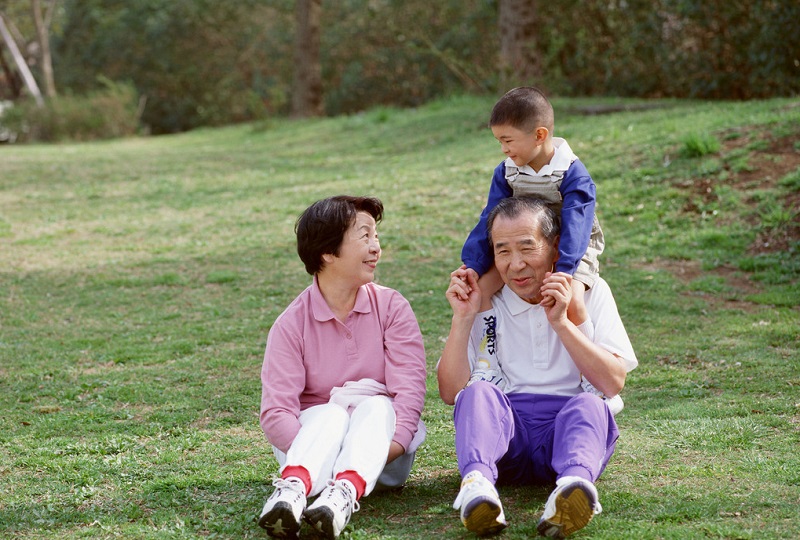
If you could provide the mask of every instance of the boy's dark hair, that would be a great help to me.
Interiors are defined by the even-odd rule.
[[[340,195],[317,201],[305,210],[298,219],[295,225],[295,231],[297,239],[297,252],[309,274],[314,275],[321,270],[324,264],[322,257],[325,253],[338,256],[345,233],[350,227],[354,221],[358,212],[366,212],[374,218],[376,223],[381,221],[383,212],[383,204],[379,199],[370,197],[359,197]]]
[[[489,244],[493,247],[492,231],[493,223],[497,217],[514,218],[529,210],[536,218],[539,231],[548,242],[553,242],[560,233],[560,214],[544,199],[539,196],[525,196],[509,197],[501,200],[492,210],[489,215],[487,221],[488,236]]]
[[[490,116],[489,127],[507,125],[526,132],[531,132],[540,127],[545,127],[552,133],[554,125],[554,112],[551,104],[542,91],[534,87],[518,87],[509,91],[497,101]]]

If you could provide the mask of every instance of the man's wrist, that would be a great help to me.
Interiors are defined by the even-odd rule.
[[[567,331],[573,328],[577,328],[577,326],[569,320],[565,314],[564,316],[555,321],[551,321],[551,325],[553,329],[556,333],[563,331]]]

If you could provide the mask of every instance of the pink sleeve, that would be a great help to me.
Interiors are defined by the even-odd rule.
[[[261,375],[262,389],[260,424],[269,442],[280,450],[286,452],[299,431],[300,397],[305,385],[305,369],[303,363],[303,342],[298,322],[285,313],[275,321],[269,333]]]
[[[426,391],[426,359],[422,336],[415,316],[408,301],[397,292],[392,299],[385,328],[384,341],[386,356],[386,383],[389,393],[393,396],[397,422],[394,440],[407,449],[417,429],[424,402]]]

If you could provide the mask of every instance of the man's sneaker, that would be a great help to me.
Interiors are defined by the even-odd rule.
[[[347,525],[352,514],[359,510],[360,506],[356,499],[356,494],[354,488],[350,482],[339,480],[331,480],[313,504],[306,509],[303,516],[304,520],[330,540],[336,539]]]
[[[497,533],[507,526],[501,502],[495,486],[478,471],[472,471],[463,478],[459,493],[453,504],[454,509],[461,509],[460,518],[468,530],[480,536],[488,535]]]
[[[301,518],[306,505],[306,489],[304,484],[300,479],[291,478],[289,479],[276,479],[273,483],[275,489],[265,504],[258,521],[259,526],[267,530],[269,536],[284,539],[294,539],[299,537]]]
[[[586,526],[595,514],[599,514],[602,510],[595,486],[587,480],[576,476],[568,476],[557,479],[556,487],[549,497],[543,514],[537,527],[538,532],[543,536],[557,538],[563,538]]]
[[[592,385],[586,378],[581,375],[581,386],[585,392],[587,392],[596,395],[605,401],[613,415],[615,415],[621,411],[624,407],[624,403],[621,397],[618,394],[612,397],[608,397],[602,392]]]

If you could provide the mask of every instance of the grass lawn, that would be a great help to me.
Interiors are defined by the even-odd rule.
[[[424,335],[430,373],[424,418],[430,434],[404,491],[365,498],[344,535],[353,538],[460,538],[468,536],[451,505],[459,486],[453,446],[452,410],[439,401],[433,369],[449,327],[450,311],[443,294],[464,239],[484,204],[492,169],[503,158],[486,125],[492,98],[453,98],[413,110],[378,109],[350,117],[292,122],[283,120],[169,136],[72,145],[0,146],[0,538],[266,538],[253,520],[268,495],[277,466],[259,426],[260,370],[266,335],[275,317],[310,281],[294,251],[293,226],[297,215],[314,200],[339,193],[375,195],[386,203],[378,281],[401,291],[412,303]],[[556,135],[566,137],[598,183],[598,211],[607,239],[601,272],[611,285],[640,361],[623,392],[626,408],[618,417],[622,435],[615,455],[598,485],[604,512],[574,538],[799,538],[800,524],[800,101],[776,100],[741,103],[664,101],[556,100]],[[511,526],[502,535],[510,540],[532,536],[549,491],[543,487],[500,490]]]

